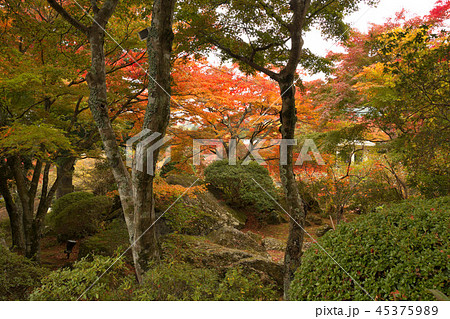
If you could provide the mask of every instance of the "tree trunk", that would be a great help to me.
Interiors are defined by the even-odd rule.
[[[294,145],[287,145],[287,161],[285,165],[280,162],[280,177],[284,190],[290,216],[289,223],[289,233],[284,260],[284,299],[289,301],[289,292],[290,284],[296,270],[300,266],[301,260],[304,234],[305,212],[298,189],[293,170],[294,166],[293,149]],[[279,86],[282,94],[282,108],[280,113],[281,129],[282,139],[294,139],[295,135],[295,129],[297,118],[295,104],[295,88],[293,84],[293,75],[279,81]]]
[[[150,78],[148,88],[149,95],[147,108],[144,120],[143,127],[153,132],[161,133],[160,139],[165,136],[170,117],[170,103],[171,85],[170,81],[171,67],[170,61],[174,36],[172,31],[173,15],[176,0],[156,0],[153,5],[151,25],[149,29],[147,41],[147,48],[149,59],[149,65],[148,74]],[[149,260],[159,260],[159,251],[155,224],[155,207],[153,189],[153,176],[148,174],[146,170],[148,164],[155,170],[159,149],[155,149],[152,158],[143,157],[143,164],[144,172],[136,170],[136,163],[133,164],[132,182],[135,206],[134,210],[135,234],[137,241],[135,245],[136,252],[134,261],[138,280],[142,281],[142,275],[148,268]],[[145,146],[149,149],[157,139]],[[147,163],[150,159],[153,162]]]
[[[89,41],[91,48],[91,69],[87,76],[87,80],[90,92],[88,103],[92,114],[98,128],[100,136],[102,140],[107,158],[118,186],[119,196],[120,196],[125,219],[129,231],[130,243],[134,242],[134,237],[133,204],[132,189],[130,181],[130,177],[124,163],[117,143],[115,134],[112,128],[109,117],[107,105],[107,94],[104,47],[104,31],[99,25],[93,24],[89,30]]]
[[[24,253],[25,249],[25,239],[23,229],[23,221],[22,210],[18,208],[10,191],[7,184],[7,168],[4,166],[0,166],[0,193],[3,197],[5,202],[5,207],[7,211],[9,218],[11,230],[12,240],[12,248],[19,252]]]
[[[91,69],[86,78],[90,92],[88,104],[99,131],[104,147],[105,152],[117,183],[132,250],[138,280],[142,282],[142,274],[147,268],[149,259],[159,258],[155,227],[151,227],[155,221],[153,190],[153,177],[137,170],[134,162],[131,177],[123,161],[109,117],[107,103],[107,95],[104,44],[105,28],[117,5],[118,0],[106,0],[101,8],[94,8],[94,22],[89,28],[73,17],[55,0],[47,0],[49,4],[67,20],[73,26],[87,35],[91,49]],[[152,20],[148,38],[149,62],[149,75],[153,78],[149,79],[149,97],[147,110],[144,121],[144,127],[164,135],[168,124],[170,111],[170,61],[173,37],[172,26],[175,0],[156,0],[153,5]],[[153,155],[155,167],[158,151]],[[145,162],[143,167],[147,167]]]
[[[42,232],[46,215],[49,208],[61,181],[61,176],[58,176],[48,191],[49,179],[49,172],[51,167],[51,163],[46,163],[44,170],[42,182],[41,193],[39,204],[33,219],[30,236],[30,249],[28,257],[39,263],[40,263],[41,244]],[[63,176],[72,170],[75,158],[71,158],[70,160],[66,160],[63,166],[60,166]]]
[[[57,175],[59,178],[59,184],[56,193],[56,198],[58,199],[61,197],[74,191],[73,183],[73,179],[74,165],[67,170],[63,168],[66,161],[71,161],[75,164],[75,160],[72,156],[67,158],[63,158],[61,161],[61,166],[60,164],[57,168]]]

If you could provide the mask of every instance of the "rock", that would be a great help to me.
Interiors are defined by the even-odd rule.
[[[180,185],[186,188],[191,186],[197,179],[195,176],[191,175],[187,175],[169,174],[165,179],[168,184],[173,185]],[[194,185],[199,185],[202,183],[199,181]]]
[[[269,237],[266,237],[262,239],[262,244],[266,250],[273,250],[284,251],[286,246],[287,245],[283,242],[277,239]]]
[[[194,196],[185,195],[174,205],[167,212],[160,221],[168,226],[162,234],[163,235],[175,231],[185,234],[192,235],[206,235],[213,231],[225,226],[227,226],[240,229],[244,227],[246,218],[235,211],[220,201],[208,190],[195,192]],[[185,187],[191,186],[196,179],[194,176],[176,175],[169,175],[166,179],[167,184],[178,185]],[[163,213],[172,202],[156,206],[157,216]],[[197,182],[198,186],[202,182]]]
[[[308,214],[306,219],[311,222],[317,225],[321,225],[323,224],[323,220],[319,217],[313,214]]]
[[[330,230],[333,228],[330,225],[326,224],[318,228],[315,232],[315,233],[318,237],[322,237],[324,235]]]
[[[162,238],[163,258],[175,260],[188,263],[200,268],[214,268],[225,272],[229,268],[235,266],[240,266],[250,271],[253,271],[259,274],[261,278],[273,283],[278,283],[282,288],[282,265],[274,262],[264,253],[257,253],[253,251],[231,248],[219,245],[210,241],[204,237],[183,235],[179,234],[170,234]]]
[[[255,233],[251,231],[247,231],[246,234],[252,238],[257,242],[261,242],[262,238],[262,235],[261,235],[257,233]]]
[[[209,234],[207,238],[213,242],[219,245],[231,248],[236,248],[238,249],[251,251],[259,253],[266,253],[265,249],[256,241],[249,235],[229,226],[225,226]]]
[[[239,229],[245,227],[245,219],[240,216],[233,210],[223,203],[219,202],[213,194],[208,191],[203,191],[205,192],[198,193],[195,198],[189,197],[184,197],[182,198],[185,203],[192,204],[196,206],[205,212],[217,217],[219,226],[216,229],[222,226],[230,226]]]
[[[270,279],[276,282],[278,287],[283,287],[283,265],[280,263],[276,263],[265,258],[259,257],[251,257],[240,260],[233,265],[235,266],[239,266],[246,270],[253,271],[259,274],[264,281],[271,281]]]

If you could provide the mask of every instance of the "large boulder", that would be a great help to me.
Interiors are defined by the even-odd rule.
[[[264,281],[268,282],[273,281],[277,284],[278,288],[283,286],[283,265],[280,263],[276,263],[268,259],[257,256],[253,256],[253,257],[242,259],[236,262],[233,266],[239,266],[246,270],[258,273]]]
[[[159,227],[162,235],[172,232],[176,232],[189,235],[197,235],[204,236],[222,227],[226,226],[240,229],[244,227],[246,218],[229,207],[223,202],[218,199],[210,192],[206,190],[196,191],[195,194],[182,196],[175,204],[172,201],[156,207],[158,217],[164,214],[158,223],[163,224]],[[169,175],[165,181],[171,185],[179,185],[185,188],[191,186],[196,179],[192,176],[176,175]]]
[[[282,265],[274,262],[270,258],[266,253],[259,253],[249,250],[245,250],[227,247],[217,244],[205,237],[181,235],[182,234],[170,234],[162,237],[163,258],[170,260],[174,260],[188,263],[200,268],[211,268],[225,271],[231,267],[238,266],[259,274],[261,278],[278,285],[282,282],[282,276],[279,275],[282,273]]]
[[[225,226],[209,234],[207,238],[213,242],[219,245],[227,247],[251,251],[262,254],[266,255],[266,250],[254,239],[249,235],[229,226]]]

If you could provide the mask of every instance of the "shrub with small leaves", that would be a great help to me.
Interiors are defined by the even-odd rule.
[[[7,248],[0,244],[0,300],[4,301],[21,300],[28,300],[28,295],[32,290],[32,289],[40,285],[40,280],[45,274],[45,270],[31,262],[31,261],[24,257],[11,252]]]
[[[41,287],[34,290],[30,297],[31,300],[41,301],[62,300],[130,300],[133,289],[133,283],[134,279],[133,272],[128,269],[121,258],[114,257],[94,256],[92,262],[84,259],[75,263],[72,269],[66,268],[57,270],[50,273],[47,277],[43,278]]]
[[[450,197],[443,197],[433,200],[411,200],[383,207],[378,207],[376,211],[360,217],[354,222],[341,224],[333,231],[327,233],[320,241],[323,248],[376,300],[435,300],[429,289],[439,290],[447,296],[450,292],[449,277],[450,235],[448,229],[450,221]],[[290,295],[293,300],[370,300],[369,296],[325,253],[314,243],[307,251],[291,285]]]
[[[144,284],[134,292],[134,299],[143,301],[154,300],[166,301],[167,300],[192,300],[196,301],[203,300],[276,300],[277,294],[273,286],[263,284],[260,278],[255,274],[247,274],[240,268],[230,268],[223,276],[215,269],[200,268],[184,263],[173,262],[167,263],[152,266],[145,276]]]

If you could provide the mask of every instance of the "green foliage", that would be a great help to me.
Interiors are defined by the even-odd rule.
[[[113,256],[118,251],[123,251],[130,245],[129,240],[128,231],[125,222],[121,219],[114,219],[106,228],[106,229],[82,241],[80,244],[78,259],[91,255]],[[129,254],[126,255],[127,261],[132,261],[131,256],[131,250],[129,250]]]
[[[343,268],[377,300],[432,300],[433,296],[426,289],[436,289],[447,295],[450,291],[448,283],[449,272],[448,263],[450,238],[448,230],[450,219],[450,196],[431,200],[413,200],[378,208],[376,212],[364,215],[354,222],[339,225],[335,231],[329,232],[321,239],[320,244]],[[315,244],[306,253],[291,285],[291,297],[296,300],[366,300],[370,298]]]
[[[11,252],[7,248],[0,244],[0,301],[24,300],[28,300],[28,295],[32,289],[40,285],[41,278],[45,275],[45,271],[38,266],[32,263],[29,259]]]
[[[255,162],[251,162],[247,165],[242,165],[241,161],[234,165],[230,165],[226,159],[221,161],[216,161],[209,165],[205,170],[205,181],[223,192],[227,201],[231,204],[238,207],[246,207],[250,206],[259,213],[259,218],[263,220],[269,220],[275,215],[278,208],[276,204],[272,198],[277,198],[277,194],[272,180],[267,169]]]
[[[217,270],[201,268],[196,268],[188,264],[171,262],[154,266],[146,273],[144,283],[134,294],[136,300],[158,300],[162,301],[171,300],[239,300],[274,300],[276,296],[275,291],[272,286],[264,286],[259,277],[255,274],[245,274],[241,268],[230,268],[222,277]]]
[[[359,76],[357,87],[365,99],[364,107],[366,111],[365,118],[383,131],[388,133],[392,140],[389,144],[391,152],[397,157],[397,161],[403,163],[408,170],[408,180],[411,185],[417,187],[427,198],[449,195],[450,166],[449,161],[450,150],[448,140],[449,133],[448,112],[450,103],[449,64],[450,35],[448,31],[435,30],[430,25],[412,26],[392,29],[378,36],[377,39],[379,62],[364,70]]]
[[[90,288],[79,300],[129,300],[131,296],[133,280],[131,273],[122,260],[114,257],[95,256],[92,261],[84,259],[75,263],[72,269],[66,268],[57,270],[50,273],[47,277],[43,278],[41,287],[34,290],[30,297],[31,300],[39,301],[62,300],[76,300],[89,288]]]
[[[54,202],[51,207],[51,218],[49,215],[49,219],[54,218],[52,217],[60,215],[65,208],[75,203],[86,199],[90,199],[94,197],[95,196],[91,193],[85,192],[72,192],[61,197]]]
[[[397,202],[403,199],[401,192],[391,183],[382,176],[386,175],[384,171],[376,170],[372,170],[370,175],[363,178],[359,184],[355,188],[355,190],[349,201],[349,210],[357,210],[363,213],[368,212],[378,206],[389,203]]]
[[[44,123],[38,123],[31,125],[24,125],[19,123],[15,123],[12,126],[5,128],[0,131],[1,138],[0,143],[1,155],[5,156],[18,155],[34,156],[40,159],[47,159],[58,152],[64,150],[66,151],[71,150],[71,145],[70,140],[66,137],[62,131]]]
[[[181,45],[177,48],[181,51],[196,52],[207,52],[216,47],[221,49],[221,59],[230,60],[237,63],[242,71],[249,74],[255,73],[254,64],[271,69],[284,66],[289,58],[289,47],[287,43],[290,39],[290,28],[292,13],[289,2],[280,0],[268,1],[223,1],[217,0],[211,1],[195,0],[182,3],[181,10],[177,10],[174,20],[190,22],[178,24],[175,41]],[[372,5],[378,2],[377,0],[347,0],[343,1],[333,1],[325,5],[320,1],[313,1],[307,13],[308,18],[303,25],[305,32],[313,26],[318,26],[325,37],[343,41],[347,36],[348,27],[344,20],[345,15],[356,11],[361,3]],[[300,61],[305,68],[314,71],[327,69],[330,62],[313,55],[307,48],[309,44],[305,43],[305,53]],[[245,35],[252,40],[248,42],[239,35]],[[245,57],[237,60],[236,56]],[[187,37],[191,41],[184,41]]]
[[[49,224],[57,236],[58,240],[63,241],[70,239],[75,239],[82,238],[89,235],[93,235],[101,229],[103,219],[104,215],[108,213],[112,205],[112,201],[109,197],[103,196],[95,196],[82,192],[78,192],[68,194],[62,197],[55,202],[55,207],[50,216]]]
[[[183,202],[177,202],[164,214],[164,218],[173,231],[190,235],[200,235],[205,234],[211,231],[212,226],[218,222],[216,217],[208,213],[203,211],[201,207],[194,205],[188,205]]]

